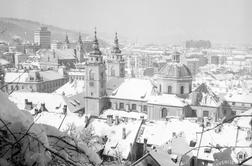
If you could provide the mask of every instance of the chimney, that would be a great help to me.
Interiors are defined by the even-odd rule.
[[[168,147],[168,151],[167,149],[168,154],[172,154],[172,150],[171,147]]]
[[[40,112],[48,111],[47,110],[45,106],[45,103],[41,103]]]
[[[25,108],[26,110],[30,110],[33,109],[33,105],[32,102],[29,102],[28,99],[25,99]]]
[[[140,120],[141,118],[143,125],[145,122],[144,116],[140,116]]]
[[[107,115],[107,121],[108,125],[112,125],[113,121],[113,115]]]
[[[196,141],[192,140],[191,139],[189,146],[191,147],[195,147],[196,143]]]
[[[122,139],[126,139],[126,128],[122,128]]]
[[[143,152],[143,155],[147,153],[147,138],[144,138]]]
[[[87,124],[89,119],[87,115],[85,117],[85,124]]]
[[[125,117],[124,121],[125,119],[125,122],[128,122],[128,117]]]
[[[115,116],[115,125],[118,125],[119,123],[119,116]]]
[[[66,115],[67,113],[67,105],[64,105],[63,110],[63,114]]]

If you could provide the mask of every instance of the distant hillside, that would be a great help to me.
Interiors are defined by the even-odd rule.
[[[6,18],[0,17],[0,40],[2,41],[11,42],[12,38],[16,36],[20,36],[23,41],[24,39],[28,41],[33,42],[33,37],[34,31],[40,28],[42,24],[38,22],[22,19],[10,18]],[[69,38],[70,41],[74,40],[78,40],[78,34],[80,33],[72,30],[65,29],[50,25],[44,25],[47,26],[52,35],[52,40],[64,41],[66,33],[68,34]],[[82,40],[91,35],[89,35],[85,33],[81,33],[82,37]],[[107,46],[107,43],[103,41],[100,41],[100,45],[104,47],[105,46]]]

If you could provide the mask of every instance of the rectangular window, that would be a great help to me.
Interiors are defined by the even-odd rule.
[[[233,107],[235,104],[235,102],[232,102]]]
[[[122,109],[120,110],[124,109],[124,103],[119,103],[119,109]]]
[[[132,104],[132,110],[136,110],[136,104]]]
[[[92,87],[94,86],[94,82],[89,82],[89,86]]]
[[[144,105],[143,108],[143,112],[147,112],[147,105]]]
[[[203,117],[209,117],[209,111],[203,111]]]

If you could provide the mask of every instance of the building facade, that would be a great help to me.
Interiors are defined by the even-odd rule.
[[[107,66],[107,93],[110,94],[111,94],[114,89],[118,88],[119,85],[124,81],[125,75],[125,61],[123,58],[123,56],[119,47],[118,36],[117,38],[117,33],[115,34],[114,45],[110,55],[106,62]]]
[[[86,66],[85,73],[86,71],[85,77],[86,75],[85,82],[85,97],[84,95],[85,103],[85,113],[94,115],[98,116],[101,112],[103,110],[106,108],[106,99],[107,101],[106,94],[106,74],[105,70],[106,70],[105,62],[103,59],[102,54],[99,48],[99,45],[98,40],[96,36],[96,30],[95,32],[95,36],[93,42],[93,48],[92,52],[89,53],[87,62],[85,68]]]
[[[59,69],[59,71],[54,71],[50,70],[46,71],[33,71],[13,72],[6,72],[5,79],[6,84],[8,84],[3,90],[9,93],[20,90],[20,91],[37,92],[43,92],[50,93],[54,91],[63,85],[67,82],[68,82],[68,77],[64,74],[63,69]]]
[[[51,32],[46,28],[48,27],[41,27],[41,29],[35,31],[34,34],[34,43],[39,46],[41,47],[39,48],[45,49],[49,49],[51,45]]]

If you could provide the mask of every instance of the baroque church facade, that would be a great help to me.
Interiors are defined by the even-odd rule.
[[[114,45],[108,59],[105,61],[99,48],[98,41],[95,30],[95,34],[93,42],[92,51],[88,54],[88,58],[85,64],[86,77],[85,78],[85,113],[96,116],[99,116],[105,109],[120,110],[130,112],[139,112],[147,114],[148,120],[160,120],[165,119],[168,117],[177,117],[181,118],[188,117],[210,117],[216,120],[221,118],[222,114],[219,113],[221,109],[220,105],[216,99],[212,103],[212,96],[208,97],[200,98],[205,101],[211,100],[209,101],[213,104],[210,107],[205,103],[198,105],[192,102],[190,96],[194,96],[192,90],[192,76],[190,71],[186,65],[180,63],[180,53],[175,51],[172,55],[172,62],[169,62],[165,65],[151,78],[125,78],[125,62],[121,51],[119,45],[117,34],[115,36]]]

